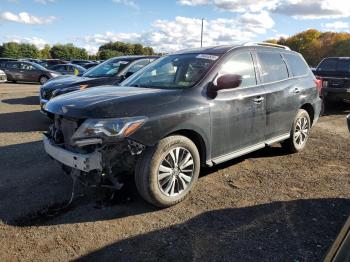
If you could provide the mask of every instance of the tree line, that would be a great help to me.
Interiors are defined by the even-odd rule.
[[[36,46],[32,44],[25,43],[7,42],[0,45],[0,57],[13,58],[53,59],[61,59],[65,60],[78,59],[105,60],[112,57],[124,55],[151,55],[155,54],[154,50],[150,47],[145,47],[140,44],[133,44],[120,42],[108,43],[100,46],[98,51],[96,55],[89,55],[86,50],[87,49],[77,47],[72,44],[58,44],[51,46],[46,44],[43,49],[39,50]]]
[[[121,42],[111,42],[100,46],[96,55],[89,55],[85,49],[77,47],[72,44],[64,44],[66,45],[57,44],[52,46],[46,45],[43,49],[39,50],[34,44],[9,42],[0,45],[0,57],[17,58],[33,58],[46,59],[50,58],[71,60],[69,59],[81,59],[104,60],[112,57],[124,55],[153,55],[155,53],[152,47],[146,47],[140,44],[133,44]],[[285,45],[302,54],[310,66],[316,66],[324,57],[337,56],[350,56],[350,33],[321,32],[314,29],[310,29],[286,38],[273,39],[265,41],[267,42]]]
[[[310,29],[286,38],[282,37],[278,39],[267,40],[266,42],[274,43],[287,46],[293,50],[302,54],[310,66],[316,67],[322,59],[326,57],[339,56],[343,56],[350,57],[350,34],[348,33],[325,32],[321,32],[314,29]]]

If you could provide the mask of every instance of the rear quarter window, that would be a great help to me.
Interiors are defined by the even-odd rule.
[[[323,60],[319,66],[318,65],[317,71],[336,71],[337,60],[335,59],[327,59]]]
[[[342,72],[346,72],[349,73],[350,71],[350,59],[339,59],[337,64],[336,71]]]
[[[260,72],[263,83],[268,83],[283,80],[288,78],[289,77],[287,67],[280,53],[278,52],[262,51],[258,51],[257,54],[259,59],[260,67]]]
[[[308,74],[310,69],[309,68],[305,61],[298,55],[296,54],[283,54],[283,55],[287,61],[288,64],[291,71],[291,74],[294,76],[302,76]]]

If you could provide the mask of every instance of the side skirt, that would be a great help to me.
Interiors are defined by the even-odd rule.
[[[280,136],[263,141],[254,145],[243,148],[232,152],[212,159],[207,161],[206,164],[209,166],[216,165],[241,156],[247,154],[278,142],[280,142],[290,138],[290,135],[291,134],[287,133]]]

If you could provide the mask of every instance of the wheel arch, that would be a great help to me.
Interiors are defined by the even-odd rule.
[[[198,150],[200,157],[201,161],[201,165],[204,166],[206,162],[207,156],[207,147],[205,141],[202,136],[197,132],[193,130],[187,129],[182,129],[173,132],[165,136],[164,138],[173,135],[181,135],[188,138],[189,139],[195,144]]]
[[[306,103],[299,108],[302,109],[303,109],[308,112],[310,119],[311,125],[313,124],[315,111],[313,107],[310,103]]]
[[[38,82],[40,83],[40,79],[43,77],[47,77],[45,78],[49,79],[51,78],[49,76],[45,74],[41,74],[38,78]]]

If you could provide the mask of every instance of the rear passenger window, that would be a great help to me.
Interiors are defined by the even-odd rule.
[[[337,71],[344,72],[350,72],[350,60],[348,59],[340,59],[339,61],[338,59],[337,67]]]
[[[336,67],[337,61],[336,59],[327,59],[323,60],[317,69],[317,71],[336,71]]]
[[[293,54],[283,54],[283,55],[286,59],[289,66],[291,70],[292,75],[295,76],[302,76],[308,74],[309,70],[309,68],[308,66],[299,55]]]
[[[288,72],[287,67],[280,53],[274,52],[260,52],[262,51],[258,52],[257,53],[260,63],[261,75],[263,83],[267,83],[277,81],[283,80],[288,78]]]
[[[242,82],[240,86],[240,87],[244,87],[253,86],[257,84],[254,66],[251,54],[248,52],[244,53],[242,53],[235,55],[234,55],[225,63],[223,65],[219,73],[218,77],[225,74],[233,74],[240,75],[242,78]]]

